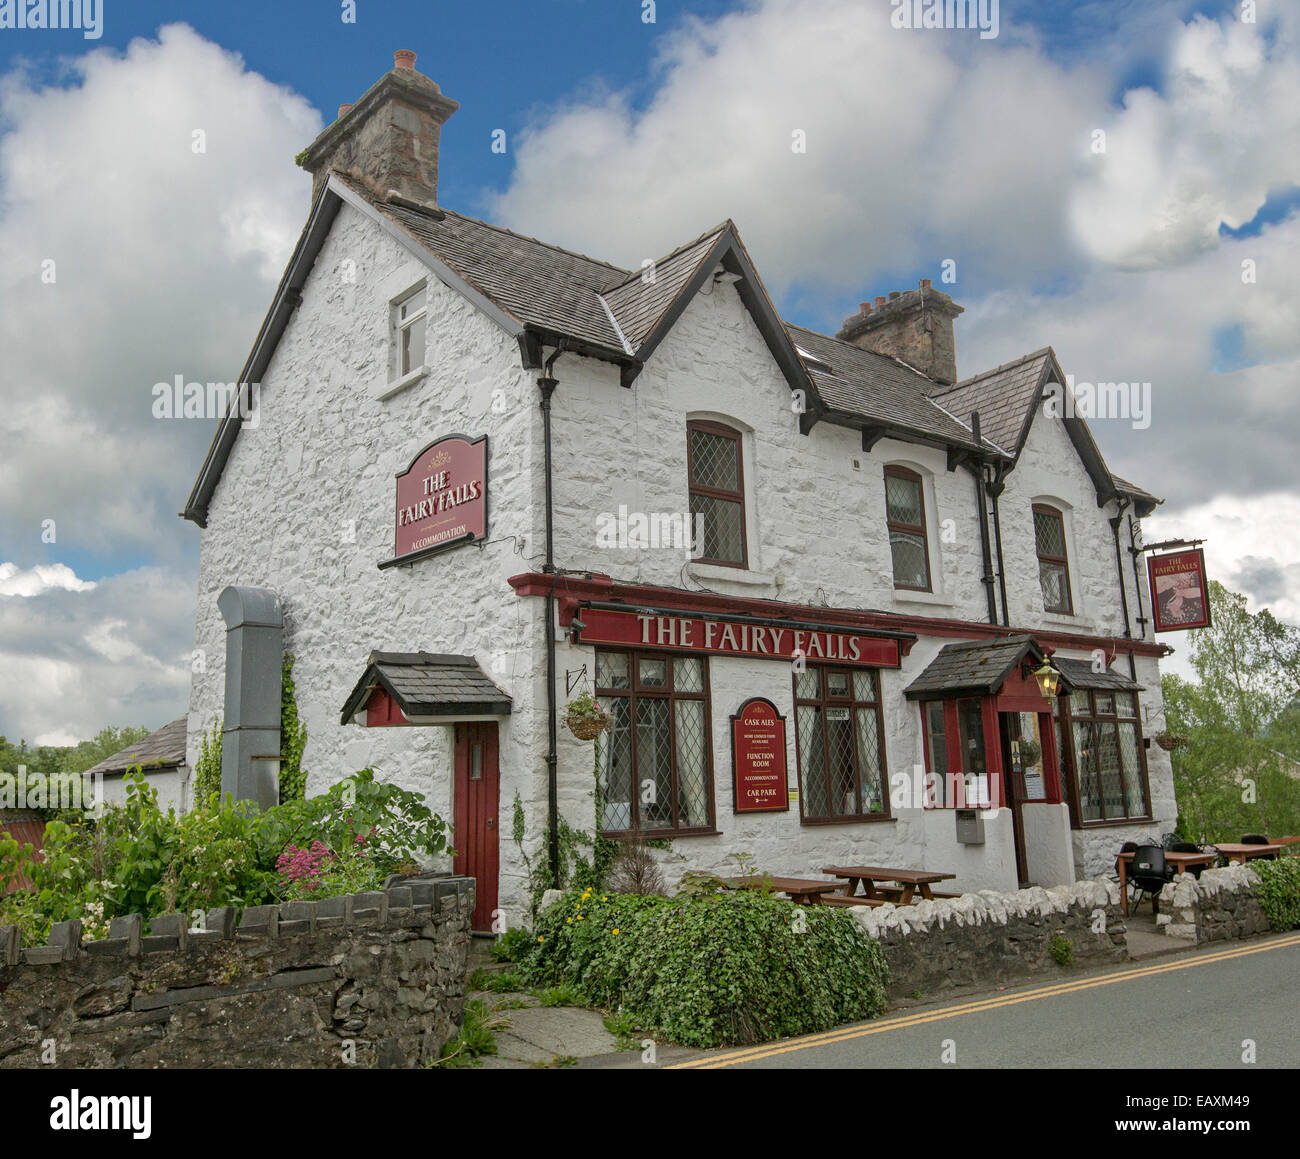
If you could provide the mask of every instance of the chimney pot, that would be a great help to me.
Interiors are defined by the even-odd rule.
[[[879,308],[885,304],[887,299],[885,295],[880,295],[875,298],[875,307]]]
[[[397,50],[394,54],[395,68],[413,70],[417,57],[415,52],[411,50]]]
[[[889,293],[888,297],[891,302],[901,297],[901,292],[895,291]]]
[[[919,289],[928,289],[932,288],[932,284],[931,279],[927,278],[919,280]]]
[[[956,381],[956,368],[954,319],[964,311],[946,293],[933,289],[930,279],[920,279],[920,291],[894,292],[875,297],[874,309],[869,303],[862,303],[862,312],[847,319],[836,337],[860,348],[903,361],[937,383],[950,384]],[[888,301],[890,309],[881,309]]]
[[[860,313],[865,314],[869,313],[872,308],[872,304],[870,301],[860,302]]]
[[[337,119],[341,119],[344,116],[354,107],[353,104],[348,103],[346,104],[341,104],[338,109]]]

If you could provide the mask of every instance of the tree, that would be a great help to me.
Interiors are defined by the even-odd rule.
[[[1300,715],[1294,707],[1300,688],[1300,629],[1280,622],[1268,611],[1249,613],[1245,597],[1213,582],[1208,586],[1213,627],[1196,632],[1191,641],[1191,662],[1199,679],[1190,682],[1171,674],[1161,678],[1168,732],[1187,738],[1186,746],[1173,752],[1173,764],[1182,835],[1201,841],[1235,840],[1248,831],[1276,834],[1300,832],[1300,764],[1293,759],[1300,751]]]

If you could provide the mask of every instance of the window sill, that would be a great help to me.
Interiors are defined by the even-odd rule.
[[[422,366],[395,381],[386,381],[372,388],[372,396],[379,401],[387,400],[422,381],[429,374],[429,367]]]
[[[801,817],[800,821],[802,825],[822,826],[826,825],[865,824],[896,823],[898,818],[885,815],[855,815],[850,816],[819,818]]]
[[[773,574],[755,572],[744,568],[735,568],[718,565],[692,562],[687,565],[688,574],[696,579],[729,582],[752,586],[774,586],[776,581]]]
[[[1082,830],[1150,825],[1155,823],[1151,816],[1118,819],[1108,819],[1083,821],[1076,827]]]
[[[1043,623],[1078,629],[1090,629],[1094,626],[1091,619],[1079,613],[1067,614],[1043,611],[1041,614]]]
[[[674,839],[688,837],[707,837],[722,836],[722,831],[714,829],[702,828],[692,829],[672,829],[642,830],[639,835],[646,840]],[[627,830],[618,831],[603,831],[599,834],[602,839],[619,840],[629,837],[633,831]]]
[[[915,590],[895,588],[893,594],[894,602],[906,602],[923,604],[948,608],[954,608],[955,604],[947,598],[946,593],[924,592]]]

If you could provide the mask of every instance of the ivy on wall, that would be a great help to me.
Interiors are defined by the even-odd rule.
[[[281,742],[281,761],[279,775],[279,802],[305,799],[306,772],[301,768],[301,761],[307,738],[307,729],[300,721],[295,695],[295,687],[292,675],[294,657],[286,653],[282,668],[281,715],[280,720]]]
[[[194,772],[191,807],[203,808],[220,796],[222,756],[222,722],[219,716],[213,723],[211,731],[204,734]]]

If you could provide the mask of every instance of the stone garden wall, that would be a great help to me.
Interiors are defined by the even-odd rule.
[[[1260,877],[1247,866],[1231,865],[1226,868],[1204,870],[1199,879],[1188,873],[1179,874],[1163,888],[1160,897],[1160,912],[1156,919],[1157,925],[1167,935],[1197,943],[1247,937],[1269,932],[1269,923],[1252,888]]]
[[[1103,965],[1126,960],[1125,928],[1118,885],[1101,879],[1048,889],[1034,888],[1010,892],[985,891],[903,907],[886,906],[849,911],[882,946],[891,971],[887,994],[891,1002],[911,996],[918,990],[926,997],[969,986],[987,988],[991,980],[1018,979],[1063,972],[1051,953],[1051,937],[1059,931],[1071,942],[1074,966]]]
[[[233,907],[209,910],[202,930],[190,930],[184,914],[154,917],[144,937],[140,915],[113,919],[107,940],[82,942],[80,921],[56,923],[47,946],[22,948],[17,927],[0,927],[0,1068],[231,1067],[396,1068],[417,1066],[438,1054],[462,1021],[470,920],[475,900],[473,879],[445,877],[357,895],[245,909],[237,927]]]

